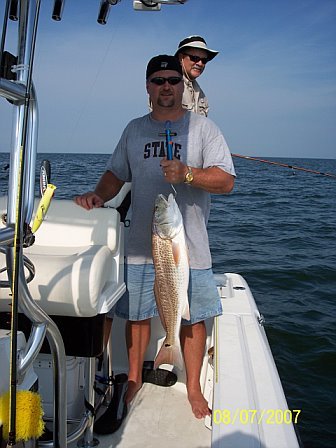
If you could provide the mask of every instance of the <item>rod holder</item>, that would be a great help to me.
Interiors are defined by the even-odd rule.
[[[117,5],[121,0],[101,0],[101,2],[98,15],[97,22],[102,25],[106,25],[108,18],[111,6]]]
[[[56,21],[60,21],[62,18],[63,11],[65,0],[55,0],[52,14],[52,19]]]
[[[10,1],[9,12],[9,18],[10,20],[17,21],[18,19],[18,0],[12,0]]]
[[[108,0],[102,0],[101,2],[97,20],[98,23],[102,25],[106,25],[108,18],[111,6],[111,5]]]

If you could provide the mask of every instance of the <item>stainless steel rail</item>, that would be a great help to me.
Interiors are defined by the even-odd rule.
[[[12,81],[2,78],[0,78],[0,95],[8,100],[13,101],[17,105],[23,104],[25,96],[25,86],[22,84],[17,83],[16,81]]]
[[[31,73],[39,8],[40,1],[21,0],[19,9],[17,63],[15,68],[17,81],[0,80],[0,95],[7,99],[13,101],[13,108],[12,145],[10,153],[10,167],[8,185],[7,228],[0,230],[0,244],[6,246],[6,259],[8,278],[13,278],[14,252],[12,246],[14,238],[14,227],[17,218],[17,214],[20,170],[23,169],[23,183],[22,187],[21,214],[22,222],[30,222],[33,211],[34,199],[35,166],[36,160],[38,123],[38,110],[35,90],[31,80]],[[21,246],[19,253],[19,285],[18,289],[19,309],[32,321],[32,330],[25,349],[20,355],[17,365],[17,375],[18,379],[31,366],[37,355],[46,335],[53,356],[54,392],[54,405],[53,440],[52,446],[56,448],[67,448],[67,443],[66,402],[66,361],[64,345],[61,335],[56,325],[44,311],[34,301],[29,292],[25,276],[23,255]],[[21,161],[22,148],[23,144],[25,148],[23,160]]]

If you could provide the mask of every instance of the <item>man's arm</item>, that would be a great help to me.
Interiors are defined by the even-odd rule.
[[[189,184],[193,187],[203,189],[210,193],[219,194],[230,193],[233,189],[235,177],[218,167],[214,166],[215,167],[203,168],[197,168],[191,167],[193,175],[193,181]],[[161,161],[161,165],[165,179],[169,183],[176,184],[184,182],[186,173],[188,172],[188,167],[177,159],[169,160],[165,159]]]
[[[222,194],[231,192],[234,186],[235,177],[218,167],[214,166],[215,167],[203,168],[195,168],[191,167],[193,175],[193,180],[190,185],[194,187],[203,189],[210,193],[217,194]],[[186,166],[183,175],[183,182],[188,169]]]
[[[124,183],[124,182],[119,179],[110,171],[105,171],[98,182],[94,191],[91,191],[79,196],[75,196],[74,200],[77,204],[88,210],[95,208],[102,207],[105,202],[111,199],[117,195]]]

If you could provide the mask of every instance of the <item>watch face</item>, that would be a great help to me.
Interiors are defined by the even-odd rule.
[[[190,170],[186,175],[185,177],[185,181],[188,183],[192,182],[193,180],[193,174]]]

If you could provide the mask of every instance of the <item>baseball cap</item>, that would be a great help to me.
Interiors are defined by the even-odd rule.
[[[146,80],[154,73],[158,71],[167,70],[171,70],[176,71],[182,75],[182,68],[178,58],[172,55],[159,55],[152,58],[148,63],[146,71]]]

